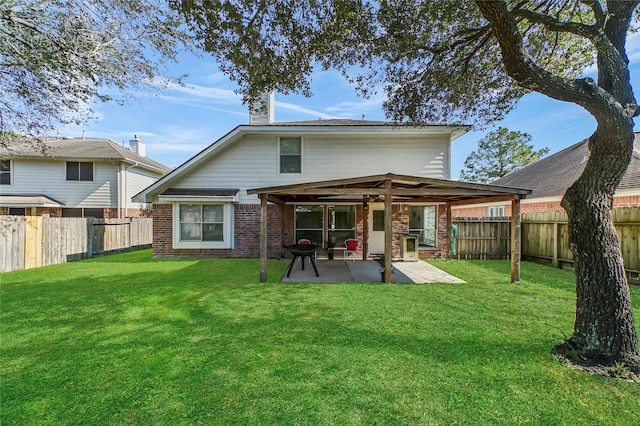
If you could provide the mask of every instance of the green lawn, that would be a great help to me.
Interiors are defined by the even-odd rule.
[[[407,424],[455,424],[640,425],[640,384],[598,377],[564,367],[549,353],[552,347],[572,332],[574,297],[573,273],[523,262],[521,284],[509,284],[509,264],[505,261],[433,261],[436,265],[466,280],[469,284],[281,284],[277,282],[288,262],[269,262],[270,283],[260,285],[258,259],[153,260],[148,250],[0,275],[1,424],[81,424],[229,424],[294,425]],[[631,288],[636,316],[640,320],[640,287]]]

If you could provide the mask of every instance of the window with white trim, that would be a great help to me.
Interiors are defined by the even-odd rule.
[[[231,242],[232,238],[233,207],[232,203],[206,203],[200,204],[190,203],[174,204],[173,217],[174,239],[174,248],[232,248]]]
[[[335,206],[327,206],[327,225],[328,233],[327,240],[331,241],[337,246],[344,246],[344,241],[347,239],[352,239],[356,238],[355,229],[356,231],[356,213],[357,207],[354,205],[337,205]]]
[[[93,181],[94,177],[94,162],[66,162],[66,181]]]
[[[0,163],[0,185],[11,185],[11,161],[9,160],[1,160]]]
[[[300,174],[302,171],[302,137],[281,137],[279,140],[279,173],[295,173]]]
[[[505,206],[492,206],[486,208],[486,216],[489,217],[505,217]]]
[[[409,207],[409,233],[419,235],[418,239],[420,247],[437,248],[437,205],[423,205],[413,206],[413,205]]]

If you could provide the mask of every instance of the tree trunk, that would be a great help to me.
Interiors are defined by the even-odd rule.
[[[612,125],[608,125],[608,130],[599,127],[589,140],[591,155],[582,175],[566,192],[561,205],[567,210],[570,242],[575,261],[576,283],[576,313],[573,336],[566,342],[556,348],[559,352],[576,351],[582,356],[592,361],[608,363],[623,362],[638,368],[640,356],[628,285],[625,274],[618,236],[613,223],[611,212],[614,193],[628,166],[633,147],[633,123],[626,116]]]
[[[527,54],[517,22],[505,1],[475,1],[484,17],[488,20],[499,43],[506,72],[522,86],[539,92],[556,99],[575,103],[585,108],[597,120],[598,128],[589,141],[590,157],[581,176],[565,193],[562,204],[568,214],[570,244],[574,255],[576,274],[576,314],[573,337],[555,348],[560,352],[575,351],[590,361],[612,363],[620,360],[640,372],[640,353],[631,306],[630,296],[617,236],[611,214],[614,194],[629,165],[633,150],[633,118],[640,112],[630,83],[624,40],[637,1],[621,2],[607,2],[608,18],[603,32],[592,32],[593,28],[566,26],[562,21],[548,15],[518,12],[539,23],[558,27],[576,36],[587,36],[597,49],[598,85],[590,78],[569,80],[554,74],[535,64]],[[598,9],[597,2],[593,2],[594,10]]]

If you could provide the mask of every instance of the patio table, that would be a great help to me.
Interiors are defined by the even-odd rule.
[[[316,277],[320,277],[314,259],[317,246],[308,244],[298,244],[294,245],[288,245],[283,247],[292,254],[292,259],[288,267],[286,276],[289,277],[294,264],[297,258],[301,258],[301,269],[304,270],[305,258],[309,258],[314,270]]]

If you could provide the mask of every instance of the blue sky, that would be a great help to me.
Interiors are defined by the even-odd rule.
[[[178,166],[235,127],[249,122],[248,108],[242,104],[240,96],[234,93],[235,84],[220,72],[214,60],[210,56],[197,57],[185,53],[179,63],[169,67],[175,75],[188,74],[184,87],[172,86],[159,95],[139,94],[122,106],[115,103],[97,103],[92,107],[98,118],[81,127],[69,127],[60,130],[60,136],[81,137],[84,129],[86,137],[108,138],[125,145],[136,133],[146,142],[147,156],[172,168]],[[452,179],[457,179],[464,161],[471,151],[477,149],[477,142],[488,132],[500,126],[516,131],[529,133],[536,149],[547,147],[554,153],[589,136],[595,130],[595,120],[579,106],[558,101],[533,93],[522,98],[517,107],[503,120],[482,131],[473,131],[455,140],[452,145]],[[369,99],[357,98],[355,89],[339,73],[316,71],[312,76],[312,97],[276,95],[276,121],[292,121],[324,118],[342,118],[376,120],[385,120],[381,105],[384,98],[382,93]],[[631,63],[631,81],[635,84],[636,98],[640,98],[640,32],[628,38],[628,53]],[[640,120],[636,119],[634,128],[640,131]]]

